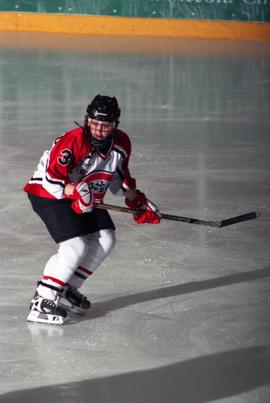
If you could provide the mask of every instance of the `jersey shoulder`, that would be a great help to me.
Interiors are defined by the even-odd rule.
[[[76,127],[78,128],[74,128],[66,132],[61,136],[60,135],[59,139],[77,141],[75,140],[79,141],[77,142],[84,141],[85,137],[84,131],[82,127]]]
[[[58,150],[59,149],[66,148],[74,150],[87,149],[90,147],[90,143],[86,136],[82,127],[78,127],[70,130],[66,132],[56,139],[55,144]]]
[[[129,136],[123,131],[119,129],[117,129],[114,136],[114,147],[117,148],[121,148],[125,150],[128,155],[130,155],[131,149],[131,144]]]

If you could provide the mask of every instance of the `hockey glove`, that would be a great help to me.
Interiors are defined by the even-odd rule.
[[[127,206],[133,210],[146,210],[140,213],[134,214],[134,220],[139,224],[147,223],[152,224],[156,224],[160,223],[160,221],[161,215],[157,206],[149,200],[146,198],[145,194],[137,190],[137,196],[131,201],[126,198],[126,202]]]
[[[72,195],[67,196],[74,201],[71,204],[72,209],[78,214],[86,213],[90,213],[94,208],[94,198],[92,193],[87,183],[83,182],[80,182],[74,189]]]

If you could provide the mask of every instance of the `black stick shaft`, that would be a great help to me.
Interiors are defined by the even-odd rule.
[[[161,213],[161,218],[167,220],[177,221],[184,222],[192,224],[202,225],[220,228],[226,226],[253,219],[257,218],[261,216],[261,213],[256,212],[249,213],[234,217],[220,221],[207,221],[188,217],[184,217],[175,215]],[[133,210],[129,208],[125,207],[108,204],[102,203],[96,205],[96,207],[102,209],[106,209],[121,212],[135,214],[142,213],[144,210]]]

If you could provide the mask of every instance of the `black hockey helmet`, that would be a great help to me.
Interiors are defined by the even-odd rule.
[[[97,94],[91,102],[87,107],[84,123],[84,127],[87,134],[92,144],[97,147],[102,148],[108,147],[111,143],[115,129],[119,124],[119,120],[121,113],[117,99],[113,97]],[[107,138],[103,140],[98,140],[93,137],[90,130],[88,126],[88,118],[106,122],[115,122],[115,128],[111,132]]]
[[[102,95],[96,95],[88,106],[86,111],[88,117],[98,120],[103,121],[111,122],[115,121],[117,127],[118,123],[119,125],[119,120],[121,112],[117,99],[113,97]]]

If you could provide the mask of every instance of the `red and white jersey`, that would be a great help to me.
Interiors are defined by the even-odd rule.
[[[84,181],[88,183],[93,192],[95,201],[100,202],[102,201],[108,188],[116,195],[124,195],[125,190],[136,188],[136,181],[130,175],[128,165],[131,150],[131,146],[129,138],[127,134],[117,128],[113,137],[112,145],[106,155],[101,154],[99,150],[92,145],[85,134],[83,128],[79,127],[65,133],[55,141],[50,151],[46,150],[43,154],[35,171],[32,177],[24,187],[24,191],[37,196],[54,199],[61,199],[65,198],[64,189],[67,183],[77,183]]]

